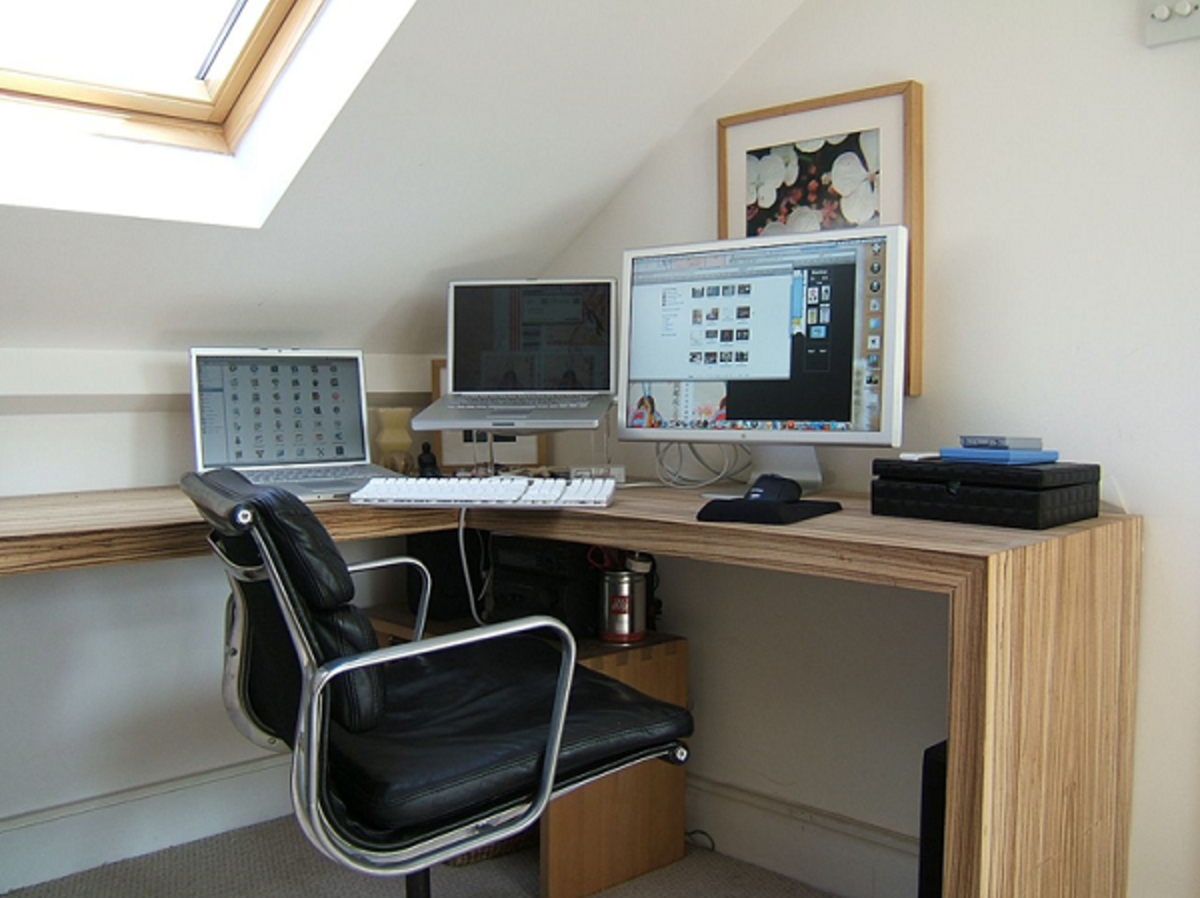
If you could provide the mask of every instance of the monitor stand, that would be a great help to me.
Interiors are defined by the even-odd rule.
[[[702,497],[728,499],[741,498],[749,487],[762,474],[775,474],[792,479],[801,485],[802,497],[808,497],[819,492],[823,483],[819,460],[815,449],[812,445],[795,446],[756,444],[749,448],[751,463],[747,484],[722,484],[702,490]]]

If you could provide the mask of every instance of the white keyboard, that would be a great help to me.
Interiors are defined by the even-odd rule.
[[[535,408],[540,409],[566,409],[585,408],[595,396],[591,394],[584,395],[564,394],[542,394],[520,393],[518,394],[464,394],[448,397],[447,404],[454,409],[481,410],[497,409],[506,410]]]
[[[605,507],[612,504],[616,483],[614,478],[535,478],[504,476],[485,477],[448,477],[442,478],[384,477],[374,478],[350,496],[351,503],[406,507],[468,507],[477,506],[534,509]]]

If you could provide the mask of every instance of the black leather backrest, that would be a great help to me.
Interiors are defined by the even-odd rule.
[[[281,568],[289,604],[295,609],[311,643],[317,665],[378,647],[367,616],[352,604],[355,589],[345,562],[333,541],[311,510],[294,495],[280,489],[256,487],[235,471],[223,469],[201,475],[187,474],[180,485],[216,529],[223,544],[234,559],[258,552],[246,528],[257,528]],[[264,644],[263,639],[279,640],[283,618],[277,606],[260,598],[260,584],[246,584],[248,625],[251,629],[255,657],[243,660],[244,675],[251,678],[244,692],[255,703],[278,702],[282,707],[273,711],[257,706],[252,711],[289,741],[294,728],[296,696],[273,695],[280,685],[294,679],[297,663],[294,648]],[[383,687],[378,668],[350,672],[337,678],[331,687],[332,715],[339,724],[355,733],[374,728],[382,711]],[[246,525],[237,514],[243,508],[252,512],[252,522]],[[290,712],[291,726],[285,722]]]
[[[354,586],[344,560],[332,539],[309,508],[293,494],[277,488],[264,488],[258,492],[252,503],[260,521],[265,527],[295,589],[311,611],[334,611],[348,604],[354,598]]]

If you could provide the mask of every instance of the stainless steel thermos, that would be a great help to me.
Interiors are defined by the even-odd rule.
[[[601,639],[607,642],[628,644],[638,642],[645,638],[646,628],[646,579],[650,565],[634,555],[628,563],[628,570],[605,571],[603,581]]]

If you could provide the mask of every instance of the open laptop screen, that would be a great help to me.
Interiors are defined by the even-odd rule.
[[[450,285],[449,390],[454,393],[554,392],[610,393],[614,392],[612,325],[614,294],[612,280],[585,281],[521,281],[457,282]]]
[[[346,464],[367,461],[367,451],[361,353],[342,352],[275,350],[193,350],[193,397],[198,464],[203,469],[225,466],[241,468],[296,465]]]

